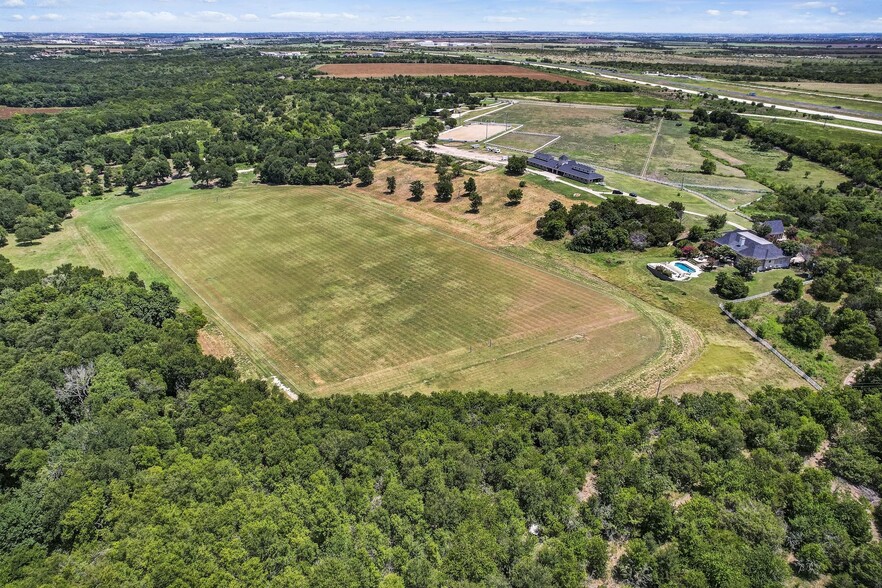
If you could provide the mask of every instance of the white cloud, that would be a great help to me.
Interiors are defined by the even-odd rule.
[[[214,11],[200,11],[195,13],[189,14],[186,16],[200,21],[213,22],[233,22],[238,19],[234,16],[226,13]]]
[[[706,10],[706,14],[707,14],[711,16],[719,16],[721,13],[721,11],[716,9],[708,9],[710,10]]]
[[[595,21],[587,18],[578,18],[574,19],[568,19],[568,24],[579,26],[591,26],[595,24]]]
[[[393,22],[409,22],[413,21],[413,17],[408,15],[409,16],[405,16],[396,15],[392,16],[387,16],[382,20]]]
[[[59,0],[40,0],[37,2],[37,6],[42,7],[52,7],[57,6],[60,4]]]
[[[2,4],[3,8],[8,8],[21,7],[25,6],[24,0],[5,0]]]
[[[24,17],[20,14],[13,14],[12,16],[11,14],[10,20],[16,21],[20,21],[24,20]]]
[[[102,16],[109,20],[119,20],[145,22],[169,22],[176,21],[178,17],[174,14],[166,11],[157,12],[139,11],[124,11],[126,12],[106,13]]]
[[[749,11],[743,10],[734,10],[736,11],[732,11],[732,14],[736,16],[747,16],[749,13]]]
[[[522,17],[504,16],[485,16],[483,19],[484,22],[495,23],[512,23],[516,22],[525,21],[526,19]]]
[[[316,12],[294,11],[285,11],[287,12],[277,13],[272,15],[273,18],[291,20],[319,21],[332,20],[357,20],[359,16],[349,13],[326,13]]]
[[[202,0],[203,2],[208,3],[214,3],[218,1],[216,0]]]
[[[843,16],[847,14],[846,12],[840,10],[836,5],[833,5],[829,7],[829,10],[832,15],[833,14]]]
[[[61,21],[65,19],[62,15],[55,13],[46,13],[44,14],[36,15],[32,15],[28,18],[32,21]]]
[[[259,17],[255,14],[251,13],[246,13],[248,14],[244,14],[240,15],[239,20],[247,22],[251,22],[258,21]]]
[[[795,8],[800,9],[814,8],[818,8],[825,7],[826,3],[819,1],[809,1],[801,3],[795,5]]]

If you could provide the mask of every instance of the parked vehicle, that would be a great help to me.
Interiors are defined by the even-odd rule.
[[[613,191],[612,189],[612,194],[615,195],[621,195],[624,193],[620,190],[618,190],[614,189]]]

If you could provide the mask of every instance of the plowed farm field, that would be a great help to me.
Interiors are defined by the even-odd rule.
[[[333,187],[236,187],[219,197],[188,194],[120,207],[115,212],[136,243],[170,276],[195,296],[254,359],[304,393],[315,395],[361,392],[425,392],[443,389],[573,393],[629,376],[660,354],[662,333],[648,317],[610,294],[564,278],[399,215],[391,204],[370,200]]]
[[[527,68],[511,65],[449,64],[417,63],[337,63],[318,66],[319,70],[336,77],[357,78],[379,78],[399,75],[404,76],[503,76],[572,83],[576,85],[589,85],[586,81],[561,75],[538,71]]]

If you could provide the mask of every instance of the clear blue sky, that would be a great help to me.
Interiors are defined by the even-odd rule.
[[[749,0],[706,1],[700,0],[483,0],[335,0],[255,2],[244,0],[0,0],[0,30],[38,32],[227,32],[313,31],[508,30],[610,32],[775,33],[882,32],[882,0],[813,1]]]

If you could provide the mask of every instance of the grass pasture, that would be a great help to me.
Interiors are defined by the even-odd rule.
[[[391,204],[375,202],[332,187],[295,188],[243,187],[217,198],[187,194],[115,209],[116,214],[144,251],[212,311],[249,346],[259,363],[267,363],[302,392],[321,395],[337,392],[428,391],[442,388],[574,392],[598,385],[636,368],[660,352],[661,334],[652,322],[613,296],[545,272],[397,215]]]
[[[536,104],[520,102],[489,117],[497,121],[524,125],[519,131],[562,135],[551,147],[553,153],[563,153],[593,165],[603,166],[640,174],[657,128],[655,124],[640,124],[623,119],[621,109],[581,107]]]
[[[788,156],[784,151],[774,149],[763,152],[750,147],[747,139],[729,140],[702,138],[702,146],[710,151],[718,160],[731,162],[746,173],[749,178],[769,187],[773,187],[782,183],[787,183],[800,187],[817,186],[822,180],[827,187],[834,187],[847,180],[847,177],[833,170],[796,156],[792,158],[792,169],[785,172],[776,170],[777,163]]]
[[[535,152],[559,136],[555,134],[548,134],[528,133],[516,131],[512,131],[491,140],[492,144],[499,147],[522,151]],[[553,148],[554,142],[547,148]]]

